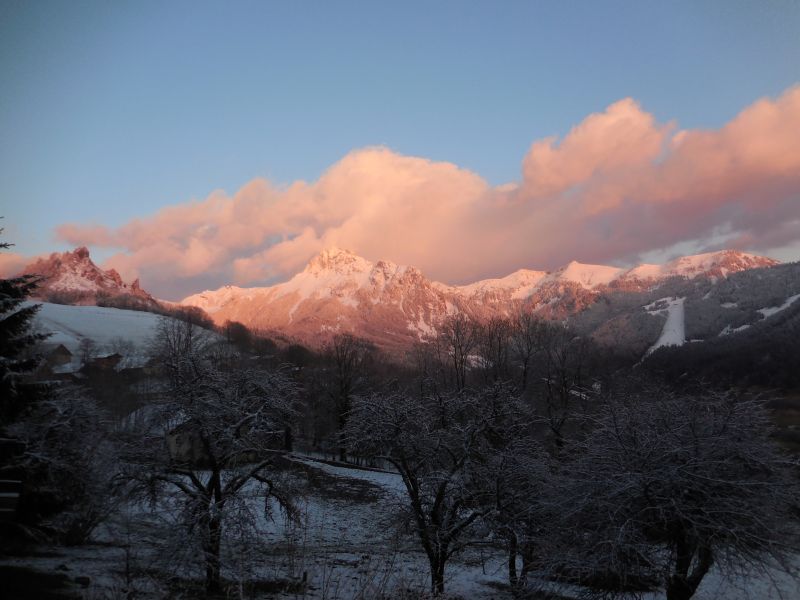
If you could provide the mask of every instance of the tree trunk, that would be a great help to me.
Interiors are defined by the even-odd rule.
[[[339,445],[338,452],[340,462],[347,462],[347,441],[345,437],[346,416],[344,413],[340,413],[338,420],[338,432],[337,437]]]
[[[530,571],[532,566],[533,550],[530,543],[523,543],[521,552],[522,558],[522,567],[521,572],[520,579],[523,583],[526,579],[527,575]]]
[[[440,554],[436,554],[429,557],[431,573],[431,591],[434,596],[441,596],[444,592],[444,572],[446,559]]]
[[[208,537],[205,550],[206,566],[206,592],[217,592],[221,589],[220,568],[221,524],[220,518],[215,516],[210,518],[208,530]]]
[[[284,431],[284,450],[288,452],[293,452],[293,435],[292,431],[291,426],[287,425]]]
[[[508,570],[509,584],[512,586],[517,586],[519,582],[518,578],[516,565],[518,550],[517,536],[512,530],[509,533],[508,562]]]
[[[713,554],[709,547],[698,547],[685,541],[681,541],[677,545],[676,560],[674,569],[666,587],[667,600],[689,600],[694,594],[713,563]],[[695,568],[690,572],[691,565],[696,555],[697,559]]]

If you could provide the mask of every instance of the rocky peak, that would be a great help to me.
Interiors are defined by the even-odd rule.
[[[315,275],[330,273],[335,273],[345,275],[356,273],[363,273],[369,271],[373,265],[368,261],[349,250],[332,247],[323,250],[316,256],[310,260],[303,272]]]
[[[48,258],[40,258],[26,267],[22,273],[39,275],[44,279],[37,290],[37,296],[44,300],[56,301],[71,304],[95,304],[100,296],[106,299],[123,296],[135,296],[148,304],[156,302],[148,293],[141,289],[138,280],[129,286],[115,269],[102,270],[91,259],[89,251],[86,247],[79,247],[74,250],[61,253],[52,253]]]

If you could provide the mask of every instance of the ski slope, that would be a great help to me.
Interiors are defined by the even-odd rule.
[[[652,304],[645,308],[654,313],[662,313],[666,312],[667,318],[661,333],[655,344],[648,349],[645,355],[649,355],[657,349],[664,346],[679,346],[685,344],[685,315],[684,304],[685,298],[667,298],[668,303],[666,309],[652,310]]]

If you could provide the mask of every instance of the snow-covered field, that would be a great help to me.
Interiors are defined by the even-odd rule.
[[[36,318],[36,326],[40,332],[53,334],[46,340],[51,344],[62,344],[75,354],[84,338],[90,340],[99,348],[111,350],[118,341],[128,342],[138,349],[145,348],[155,333],[160,316],[152,313],[94,306],[77,306],[42,303]]]

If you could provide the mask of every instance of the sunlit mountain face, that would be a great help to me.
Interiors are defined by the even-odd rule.
[[[429,280],[418,268],[397,265],[387,261],[370,262],[346,250],[331,248],[314,257],[303,270],[288,281],[271,287],[245,288],[230,286],[189,296],[180,304],[202,308],[219,324],[233,320],[260,330],[280,332],[316,346],[337,332],[350,332],[383,346],[406,346],[433,334],[448,315],[462,313],[481,321],[496,317],[511,317],[522,308],[535,311],[545,318],[566,318],[592,305],[601,294],[616,292],[642,292],[671,279],[690,280],[699,277],[713,282],[740,271],[775,266],[776,260],[735,251],[724,251],[679,258],[662,265],[640,265],[627,269],[573,262],[554,271],[519,270],[503,278],[484,280],[461,286],[452,286]]]

